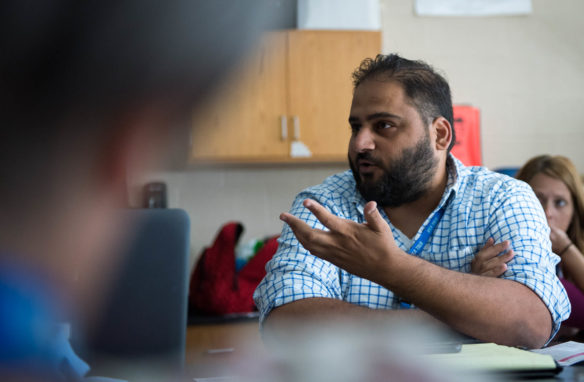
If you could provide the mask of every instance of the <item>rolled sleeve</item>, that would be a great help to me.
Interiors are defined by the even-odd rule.
[[[536,293],[547,307],[552,317],[553,325],[550,340],[557,333],[562,321],[568,318],[571,308],[567,294],[556,274],[556,266],[560,259],[551,250],[550,232],[545,215],[539,202],[529,186],[524,183],[516,182],[513,187],[493,213],[489,231],[492,232],[496,241],[509,240],[516,256],[508,263],[508,270],[504,273],[503,278],[518,282],[526,286]]]

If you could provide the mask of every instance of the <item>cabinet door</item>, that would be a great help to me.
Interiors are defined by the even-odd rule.
[[[250,56],[244,65],[226,79],[215,97],[197,111],[193,126],[191,160],[198,161],[212,160],[217,161],[270,161],[288,157],[289,142],[282,137],[281,118],[285,118],[287,105],[286,79],[287,35],[283,30],[266,34],[256,53]]]
[[[381,37],[379,32],[363,31],[303,31],[289,31],[288,87],[289,97],[289,114],[292,121],[296,116],[300,132],[299,140],[306,145],[312,153],[312,159],[316,161],[345,161],[350,133],[348,119],[352,97],[352,73],[365,57],[375,57],[381,50]]]

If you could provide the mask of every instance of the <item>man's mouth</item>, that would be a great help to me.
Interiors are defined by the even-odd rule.
[[[377,167],[375,163],[371,161],[367,160],[362,160],[362,159],[357,161],[357,165],[360,173],[369,173],[371,172]]]

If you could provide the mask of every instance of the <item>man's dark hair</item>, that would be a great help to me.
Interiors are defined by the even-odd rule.
[[[449,152],[455,141],[455,134],[453,122],[453,110],[450,89],[447,81],[429,65],[423,61],[406,59],[396,54],[383,55],[379,54],[374,59],[368,58],[362,61],[359,68],[355,70],[352,76],[355,90],[364,80],[371,78],[385,78],[396,81],[402,85],[406,94],[418,111],[423,120],[430,122],[436,117],[441,116],[448,120],[452,127],[452,140],[448,148]]]

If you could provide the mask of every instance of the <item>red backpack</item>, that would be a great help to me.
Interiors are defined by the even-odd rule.
[[[277,235],[267,239],[264,244],[258,251],[238,273],[235,269],[235,248],[244,229],[242,224],[237,222],[229,222],[224,225],[218,233],[212,246],[204,249],[203,253],[197,263],[191,279],[189,291],[189,304],[191,309],[199,313],[217,315],[222,315],[232,313],[245,313],[257,310],[253,301],[253,293],[257,286],[265,275],[265,265],[272,257],[278,248]]]

